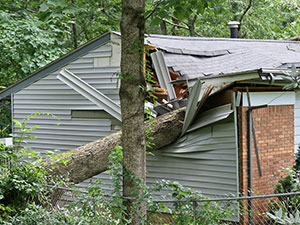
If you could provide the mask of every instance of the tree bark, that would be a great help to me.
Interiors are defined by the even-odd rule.
[[[109,165],[108,157],[116,145],[121,145],[121,139],[122,131],[119,131],[103,138],[79,147],[70,151],[73,155],[63,157],[62,160],[69,160],[66,165],[59,163],[57,168],[51,168],[51,164],[49,161],[45,161],[45,165],[51,175],[68,176],[71,182],[79,183],[98,174],[107,170]],[[152,132],[151,136],[154,138],[151,142],[154,144],[152,148],[146,150],[151,151],[159,149],[175,141],[181,133],[182,125],[182,121],[184,120],[185,108],[182,108],[160,116],[152,121],[151,123],[145,121],[145,129],[151,128]]]
[[[161,34],[163,35],[167,35],[167,29],[166,22],[162,20],[160,24]]]
[[[144,42],[145,20],[144,14],[145,12],[145,4],[144,0],[122,0],[122,17],[120,26],[121,30],[121,77],[120,98],[122,117],[122,125],[123,131],[121,135],[123,151],[123,196],[130,199],[124,203],[127,208],[127,213],[131,218],[131,224],[141,224],[146,215],[147,210],[143,202],[136,205],[133,199],[136,198],[142,194],[142,189],[139,189],[138,179],[145,184],[146,176],[146,143],[144,125],[144,102],[146,95],[145,91],[146,85],[144,74]]]
[[[238,28],[239,39],[240,38],[242,38],[241,28],[242,26],[244,16],[245,16],[252,6],[252,0],[249,0],[249,4],[248,5],[242,14],[239,20],[240,24]]]
[[[189,29],[190,37],[191,35],[193,37],[198,36],[195,30],[195,23],[197,19],[197,14],[193,16],[189,16],[188,18],[188,22],[187,25]]]
[[[172,16],[172,20],[174,24],[175,25],[171,28],[171,32],[173,36],[178,36],[177,25],[179,25],[179,20],[177,18],[173,17]]]
[[[73,21],[72,25],[73,39],[74,49],[77,49],[78,47],[77,33],[77,29],[76,25],[75,18],[73,18],[74,22]],[[72,0],[72,4],[74,5],[75,4],[75,0]]]

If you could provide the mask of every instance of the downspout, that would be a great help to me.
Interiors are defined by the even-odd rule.
[[[248,145],[249,163],[249,169],[248,167],[249,173],[248,188],[249,196],[251,197],[253,192],[253,175],[252,168],[253,164],[252,157],[252,119],[252,111],[250,102],[250,98],[248,90],[248,87],[246,87],[247,92],[248,104],[247,118],[248,120]],[[252,225],[253,219],[253,204],[252,199],[250,199],[248,203],[249,216],[248,217],[248,224],[251,225]]]
[[[262,176],[259,157],[258,149],[256,140],[255,131],[253,124],[253,120],[252,111],[255,109],[267,107],[269,106],[267,104],[253,107],[251,105],[249,91],[247,86],[246,88],[248,104],[247,118],[248,120],[248,144],[249,164],[249,169],[248,167],[249,173],[248,186],[249,196],[251,197],[253,193],[253,165],[252,152],[253,154],[252,145],[252,139],[253,137],[255,147],[257,162],[260,177],[261,176]],[[253,204],[252,199],[249,199],[248,208],[249,211],[248,222],[249,225],[252,225],[253,221]]]

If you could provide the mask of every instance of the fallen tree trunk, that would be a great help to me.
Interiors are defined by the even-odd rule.
[[[100,173],[106,171],[109,165],[108,157],[116,145],[121,145],[121,130],[103,138],[79,147],[70,151],[73,155],[62,158],[62,160],[69,160],[66,164],[58,163],[57,167],[53,168],[49,165],[49,161],[46,162],[46,167],[51,175],[68,176],[71,182],[79,183]],[[153,146],[150,150],[157,150],[173,142],[181,134],[185,111],[185,107],[180,109],[176,110],[158,117],[151,122],[145,122],[145,129],[151,129],[152,131],[151,135],[154,139],[152,140]]]

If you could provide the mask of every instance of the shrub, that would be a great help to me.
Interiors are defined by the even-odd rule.
[[[269,206],[269,210],[266,214],[268,217],[278,224],[300,224],[299,214],[299,210],[300,198],[298,195],[292,195],[290,196],[283,196],[279,197],[275,200],[270,201]],[[300,188],[298,180],[298,171],[296,170],[297,166],[300,161],[298,157],[300,156],[298,153],[297,159],[295,165],[293,169],[288,169],[288,175],[280,179],[275,188],[274,193],[279,194],[289,193],[294,192],[299,192]],[[298,159],[298,163],[297,162]]]
[[[33,161],[31,162],[22,160],[22,155],[26,154],[22,151],[18,151],[12,147],[5,147],[2,145],[0,145],[0,168],[1,172],[0,179],[0,203],[1,207],[0,212],[2,211],[1,216],[6,215],[10,215],[15,213],[19,210],[24,208],[30,203],[34,201],[44,203],[45,199],[46,188],[41,184],[46,184],[48,179],[46,170],[42,166],[38,164]],[[30,157],[30,153],[26,153],[27,157]]]
[[[21,142],[25,142],[25,137],[33,139],[33,138],[37,138],[32,136],[28,133],[38,127],[26,128],[27,123],[34,115],[32,115],[23,122],[14,121],[17,126],[19,127],[20,135],[15,136],[14,141],[17,144],[13,146],[5,146],[0,143],[0,172],[1,170],[0,179],[0,221],[16,214],[31,205],[33,202],[40,205],[47,205],[49,201],[48,197],[49,193],[49,189],[46,184],[63,183],[62,178],[51,177],[43,166],[40,154],[29,149],[21,146]],[[59,160],[59,157],[55,156],[51,156],[55,161]],[[44,113],[38,113],[36,115],[40,115]]]

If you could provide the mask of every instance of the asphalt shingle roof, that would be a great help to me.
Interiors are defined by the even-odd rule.
[[[151,44],[164,51],[164,55],[167,66],[171,68],[176,72],[180,72],[181,75],[185,75],[187,78],[192,79],[199,77],[255,70],[262,68],[275,68],[294,63],[300,63],[300,42],[286,41],[263,40],[241,39],[210,38],[188,37],[183,37],[156,35],[151,35],[146,39]]]

